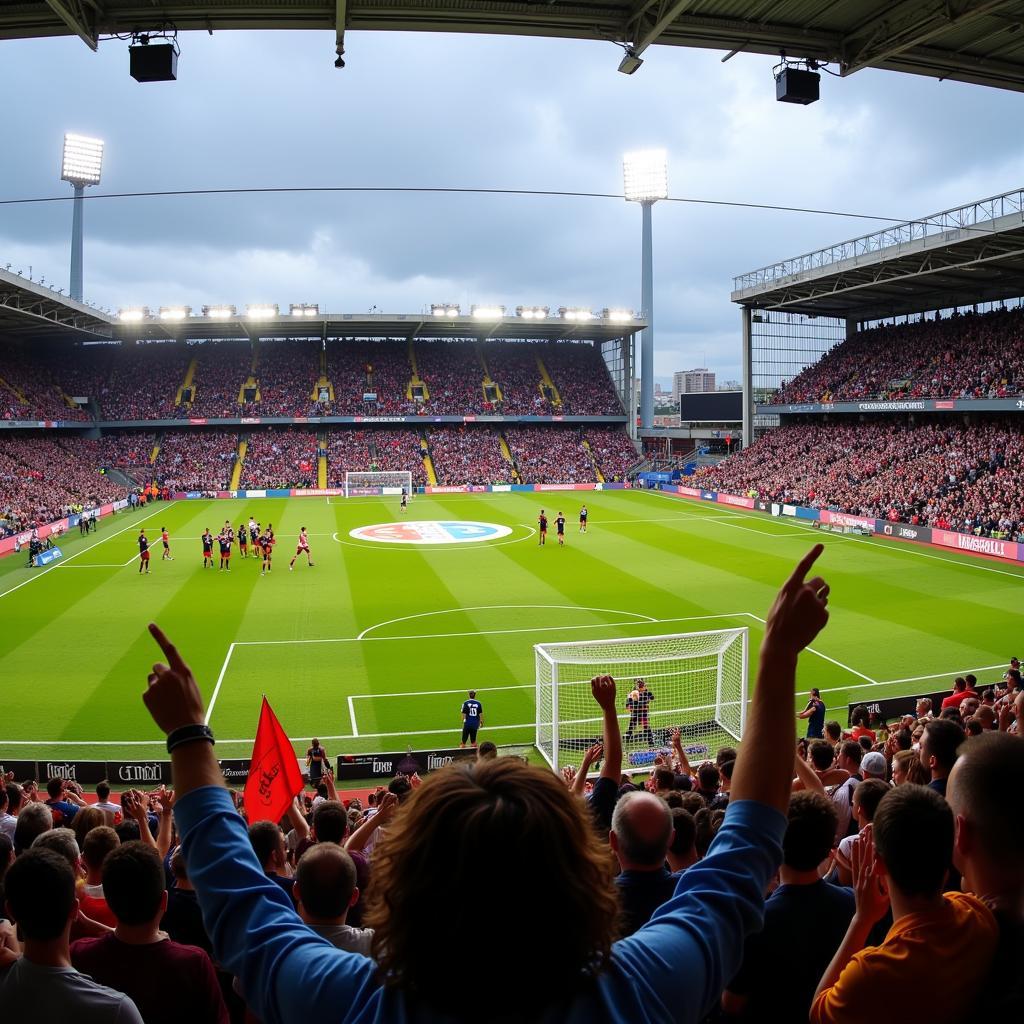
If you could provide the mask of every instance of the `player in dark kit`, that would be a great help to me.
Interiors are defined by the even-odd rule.
[[[541,509],[538,519],[538,527],[539,545],[541,546],[545,545],[548,521],[545,511]]]
[[[230,572],[230,561],[233,539],[230,529],[219,535],[218,539],[220,555],[220,571],[226,571]]]
[[[635,688],[628,695],[626,701],[626,708],[629,712],[630,717],[625,739],[631,739],[635,731],[639,731],[642,737],[648,744],[653,745],[654,739],[649,722],[649,705],[654,701],[654,696],[647,688],[643,679],[637,679]]]
[[[263,555],[261,574],[262,576],[271,571],[272,549],[276,542],[274,536],[272,528],[272,524],[268,524],[266,531],[260,536],[260,544]]]
[[[306,528],[303,526],[300,531],[296,553],[293,557],[289,564],[289,570],[292,571],[296,560],[299,554],[305,553],[309,567],[315,566],[311,559]]]
[[[400,509],[403,513],[407,511],[408,503],[408,494],[407,490],[403,486],[401,496]]]
[[[170,550],[169,543],[169,534],[166,527],[161,527],[161,537],[163,549],[162,560],[173,560]]]
[[[240,557],[245,558],[248,556],[248,538],[247,531],[244,524],[240,524],[237,535],[238,538],[239,552]]]
[[[149,566],[150,556],[148,539],[146,538],[144,530],[140,530],[138,541],[140,554],[139,573],[149,573]]]
[[[259,525],[250,517],[249,524],[249,532],[251,545],[253,548],[253,553],[254,557],[260,557],[258,541],[261,532]]]
[[[463,703],[461,711],[463,722],[463,727],[460,746],[464,748],[468,739],[473,747],[477,747],[477,734],[482,722],[483,714],[482,705],[476,698],[476,691],[471,689],[468,693],[468,699]]]
[[[556,519],[556,532],[559,546],[564,546],[565,538],[565,517],[560,511]]]
[[[203,568],[212,567],[213,563],[213,548],[214,538],[208,526],[202,536],[203,558]]]
[[[588,510],[586,506],[582,506],[579,513],[579,533],[587,533],[588,514]]]

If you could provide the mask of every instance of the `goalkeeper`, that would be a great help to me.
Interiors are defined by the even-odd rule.
[[[635,732],[639,732],[640,736],[652,747],[654,743],[654,738],[649,721],[649,706],[655,699],[653,693],[647,688],[644,679],[636,679],[634,688],[626,697],[626,708],[629,713],[629,722],[625,737],[627,741],[633,738]]]

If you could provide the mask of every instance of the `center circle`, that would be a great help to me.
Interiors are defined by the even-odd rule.
[[[495,540],[511,535],[511,527],[476,521],[465,521],[413,520],[376,524],[357,528],[349,531],[349,536],[355,539],[377,543],[417,545],[441,545],[475,543]]]

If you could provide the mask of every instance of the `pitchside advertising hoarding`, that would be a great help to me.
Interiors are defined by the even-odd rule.
[[[469,748],[446,748],[424,751],[407,750],[399,753],[387,753],[344,755],[337,758],[336,777],[339,781],[372,778],[391,778],[398,774],[422,774],[442,768],[457,760],[475,758],[476,750]]]

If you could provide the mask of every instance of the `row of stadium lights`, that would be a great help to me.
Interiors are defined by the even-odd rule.
[[[559,307],[556,317],[572,322],[585,322],[598,319],[619,323],[631,322],[635,317],[634,312],[623,309],[605,309],[598,313],[582,307]],[[246,305],[245,318],[256,321],[275,319],[281,315],[277,304]],[[472,305],[469,316],[484,321],[500,320],[506,316],[506,306]],[[190,306],[168,306],[159,308],[156,318],[168,322],[183,321],[191,316],[192,311]],[[202,308],[202,315],[214,320],[229,320],[237,317],[237,307],[230,305],[207,305]],[[137,323],[153,318],[148,306],[119,309],[118,317],[122,322]],[[523,319],[549,319],[550,306],[517,306],[514,315]],[[318,304],[290,304],[288,316],[299,318],[320,316]],[[436,317],[454,318],[461,316],[461,307],[455,304],[433,304],[430,313]]]

